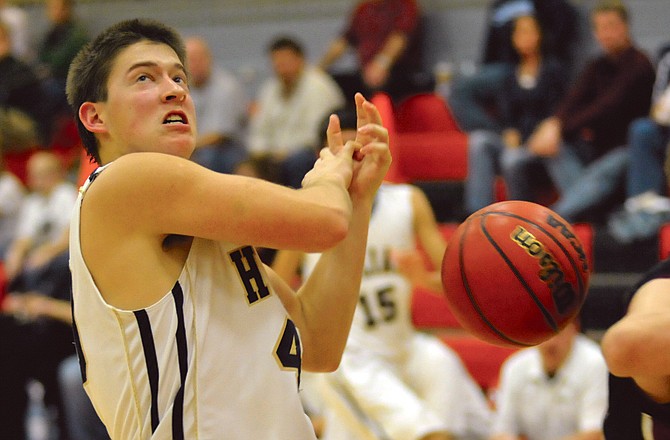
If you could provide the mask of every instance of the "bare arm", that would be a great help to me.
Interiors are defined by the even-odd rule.
[[[446,242],[439,228],[429,201],[423,192],[418,188],[412,188],[412,205],[414,214],[413,225],[415,234],[419,243],[427,255],[432,267],[430,271],[426,269],[425,264],[418,251],[397,252],[393,255],[399,271],[408,278],[413,285],[424,287],[434,292],[443,292],[440,269],[446,246]]]
[[[272,268],[283,281],[290,285],[292,285],[298,273],[304,254],[300,251],[279,250],[272,262]]]
[[[382,85],[387,81],[391,68],[404,51],[407,45],[407,37],[404,33],[396,32],[390,35],[382,49],[367,65],[363,66],[363,76],[367,85],[373,87],[378,87]]]
[[[294,296],[277,274],[270,272],[276,290],[291,317],[300,331],[303,347],[303,365],[306,371],[332,371],[338,366],[345,347],[359,294],[367,244],[367,235],[374,196],[390,164],[390,156],[388,148],[388,133],[381,125],[381,117],[373,105],[357,95],[356,99],[359,116],[359,134],[356,141],[361,145],[359,160],[355,162],[354,175],[349,189],[353,207],[349,231],[345,239],[332,248],[323,253],[310,276]],[[341,145],[341,134],[331,126],[328,133],[329,145]]]
[[[344,54],[348,47],[348,43],[346,39],[342,37],[338,37],[331,42],[326,52],[318,64],[319,68],[323,70],[327,70],[332,64]]]
[[[57,320],[67,324],[72,324],[72,318],[71,309],[69,301],[52,298],[38,293],[29,292],[24,294],[10,295],[4,300],[3,307],[5,312],[13,315],[18,319],[23,320],[34,320],[41,317],[45,317]]]
[[[562,438],[561,440],[603,440],[605,435],[600,431],[589,431],[587,432],[583,432]]]
[[[333,245],[345,236],[352,206],[347,191],[351,174],[351,158],[344,152],[339,156],[331,156],[323,159],[319,167],[307,174],[303,190],[295,190],[258,179],[215,173],[189,161],[171,155],[156,153],[142,153],[126,155],[118,159],[98,178],[85,197],[81,226],[86,228],[87,214],[104,230],[123,236],[138,234],[143,236],[176,234],[274,248],[302,249],[306,251],[320,251]]]
[[[495,435],[491,436],[489,440],[522,440],[519,436],[507,434],[497,434],[499,435]]]
[[[641,388],[657,401],[666,402],[670,401],[670,359],[667,355],[667,351],[670,346],[670,291],[670,279],[655,279],[641,286],[631,301],[626,315],[606,332],[602,341],[602,349],[609,369],[615,376],[632,377]]]

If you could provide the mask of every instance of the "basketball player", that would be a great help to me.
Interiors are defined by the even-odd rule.
[[[69,71],[67,91],[85,147],[101,166],[81,189],[71,225],[71,260],[75,335],[86,392],[113,439],[312,439],[316,437],[297,396],[301,368],[325,372],[338,367],[358,297],[369,219],[375,194],[390,164],[387,132],[375,107],[359,94],[355,95],[359,126],[356,141],[343,144],[337,119],[333,116],[328,131],[329,146],[305,178],[302,189],[294,190],[256,179],[212,172],[188,160],[196,140],[195,108],[189,93],[182,40],[173,30],[150,20],[129,20],[110,27],[79,53]],[[324,251],[313,275],[297,294],[258,261],[254,246]]]
[[[327,391],[334,391],[345,404],[339,407],[326,398],[322,404],[325,421],[323,440],[344,440],[362,438],[358,426],[362,424],[375,439],[411,440],[486,439],[491,416],[483,394],[456,355],[435,337],[415,331],[410,315],[412,280],[437,290],[441,289],[439,272],[426,272],[423,261],[416,265],[416,241],[420,242],[434,267],[439,268],[446,244],[436,224],[433,212],[426,197],[418,188],[408,185],[383,184],[376,198],[370,227],[363,280],[357,309],[342,363],[336,372],[306,383],[305,389],[311,384],[324,392],[317,384],[324,380]],[[280,250],[273,265],[278,274],[288,280],[294,279],[298,267],[302,263],[303,273],[310,273],[319,255]],[[356,413],[353,424],[349,421],[352,413]],[[402,274],[396,262],[404,269]],[[341,411],[348,406],[350,411]]]
[[[625,316],[607,330],[602,340],[602,349],[610,372],[609,385],[609,407],[604,426],[606,440],[657,440],[670,439],[670,294],[670,258],[659,263],[646,274],[633,292]],[[666,176],[669,170],[666,161]]]

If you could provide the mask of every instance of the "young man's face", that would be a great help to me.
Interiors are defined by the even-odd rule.
[[[107,82],[108,92],[107,101],[95,104],[104,127],[99,136],[102,151],[107,143],[119,154],[151,151],[165,153],[187,158],[191,155],[195,145],[196,131],[195,109],[189,91],[184,68],[175,52],[167,45],[143,40],[122,50],[116,57]]]
[[[625,20],[615,11],[601,11],[593,14],[592,18],[593,30],[595,38],[606,53],[611,54],[616,54],[628,47],[630,43],[629,27]]]
[[[277,76],[284,84],[289,85],[295,84],[303,69],[304,65],[304,61],[303,57],[291,49],[284,48],[276,50],[271,53],[271,59],[274,70]]]

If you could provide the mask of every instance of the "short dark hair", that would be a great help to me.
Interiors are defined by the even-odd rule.
[[[181,62],[185,65],[186,56],[183,41],[179,34],[173,29],[157,21],[146,19],[133,19],[120,22],[108,28],[81,49],[71,64],[69,69],[66,86],[66,90],[68,102],[77,120],[77,126],[80,137],[87,152],[97,163],[101,163],[99,155],[99,144],[93,133],[87,130],[78,116],[80,106],[85,102],[106,102],[108,92],[107,83],[115,60],[120,51],[140,41],[148,41],[166,44],[174,50]]]
[[[268,52],[271,53],[279,50],[286,49],[290,50],[302,57],[304,57],[304,50],[301,44],[295,39],[291,37],[287,36],[281,36],[276,38],[272,41],[268,47]]]
[[[627,8],[622,0],[601,0],[592,8],[592,15],[597,13],[604,12],[616,12],[625,23],[629,23],[629,13]]]

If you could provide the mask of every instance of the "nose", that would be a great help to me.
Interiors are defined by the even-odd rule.
[[[169,78],[163,94],[163,100],[166,102],[175,100],[180,102],[184,101],[188,93],[184,86]]]

